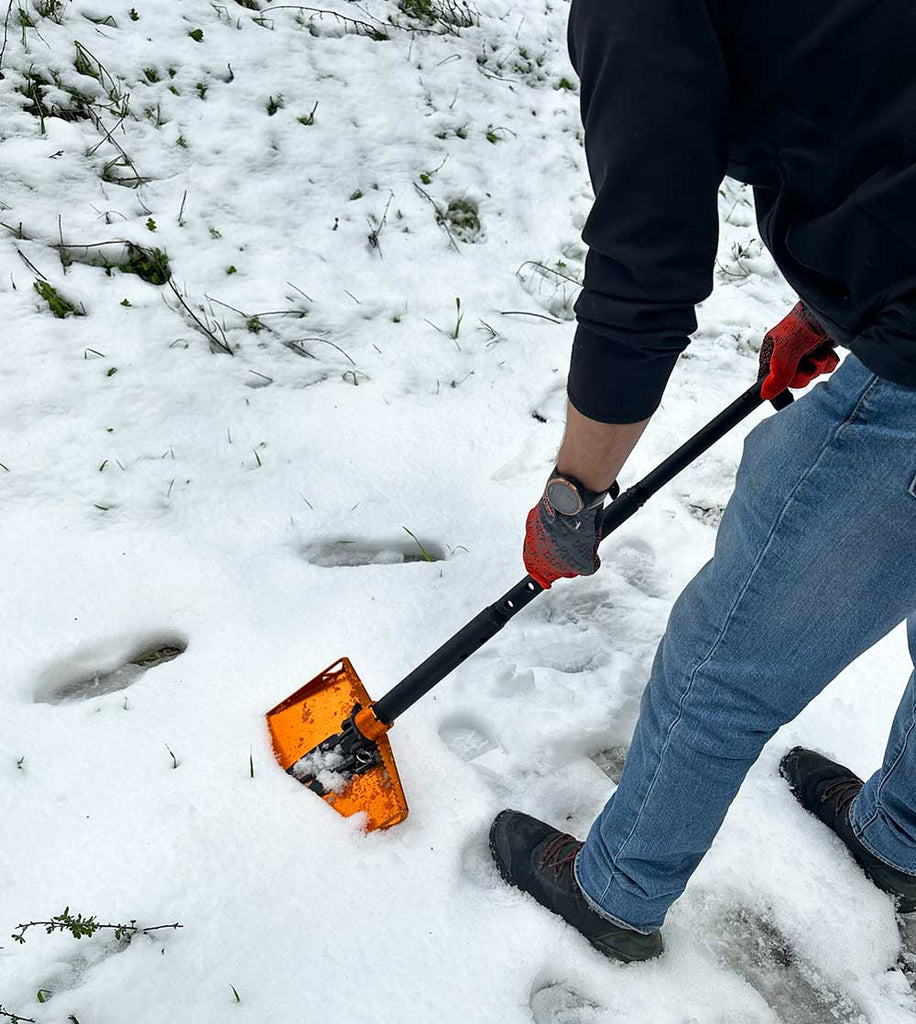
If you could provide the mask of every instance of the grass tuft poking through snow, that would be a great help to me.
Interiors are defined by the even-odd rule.
[[[60,319],[70,316],[85,316],[85,310],[82,306],[78,306],[70,300],[63,296],[56,288],[46,281],[36,280],[33,284],[34,289],[46,303],[52,315]]]

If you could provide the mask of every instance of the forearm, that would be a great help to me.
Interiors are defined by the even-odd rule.
[[[616,478],[649,422],[648,418],[638,423],[619,424],[598,422],[583,415],[572,404],[568,402],[566,432],[558,455],[557,466],[559,471],[578,480],[589,489],[597,491],[607,489]]]

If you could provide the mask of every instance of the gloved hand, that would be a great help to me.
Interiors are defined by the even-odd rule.
[[[834,350],[834,342],[800,301],[784,319],[766,334],[760,353],[760,378],[765,378],[761,390],[762,399],[771,400],[788,388],[802,388],[822,374],[829,374],[837,367],[839,360]]]
[[[601,538],[602,511],[608,491],[591,495],[587,504],[574,514],[564,515],[552,506],[546,489],[540,500],[527,517],[523,557],[527,572],[544,588],[548,590],[556,579],[595,574],[600,565],[597,549]],[[620,490],[615,483],[610,490],[611,497],[616,497]]]

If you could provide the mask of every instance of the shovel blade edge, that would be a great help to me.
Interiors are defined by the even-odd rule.
[[[338,733],[357,703],[366,709],[372,701],[348,658],[342,658],[269,711],[266,716],[275,755],[284,771],[328,738]],[[346,817],[362,812],[366,815],[365,831],[369,832],[394,826],[407,818],[408,808],[388,737],[382,736],[375,740],[382,762],[328,790],[322,797],[334,810]]]

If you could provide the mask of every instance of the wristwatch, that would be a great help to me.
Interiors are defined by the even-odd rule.
[[[609,489],[598,491],[589,490],[579,481],[573,477],[560,473],[555,466],[547,484],[545,494],[550,505],[559,515],[572,516],[603,505],[608,494],[616,496],[615,491],[619,491],[615,482]]]

